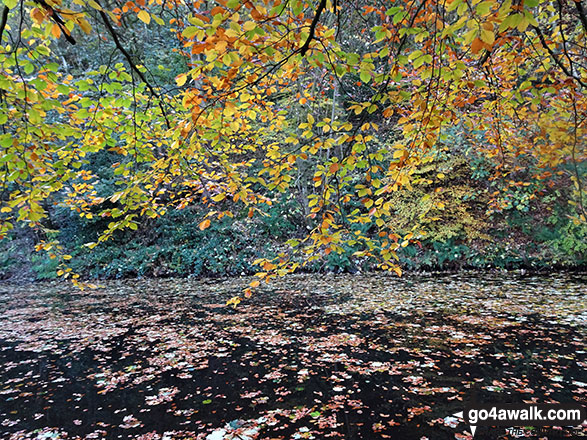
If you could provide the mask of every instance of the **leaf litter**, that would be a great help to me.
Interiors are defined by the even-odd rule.
[[[108,281],[96,290],[72,291],[68,285],[57,282],[25,285],[0,284],[0,437],[8,439],[81,439],[104,438],[221,440],[226,439],[300,439],[471,438],[468,426],[453,417],[469,398],[484,402],[561,402],[584,401],[586,387],[585,326],[585,275],[529,276],[464,274],[456,275],[423,275],[399,279],[384,275],[292,275],[265,287],[236,309],[223,304],[251,281],[247,278],[208,280],[177,279]],[[478,428],[478,438],[508,438],[502,428]]]

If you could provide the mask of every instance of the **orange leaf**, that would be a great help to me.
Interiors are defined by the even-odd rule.
[[[477,38],[476,37],[472,43],[471,48],[473,53],[476,54],[485,46],[485,44],[481,39]]]
[[[55,38],[59,38],[61,35],[61,31],[60,27],[56,24],[53,24],[52,28],[51,29],[51,33]]]
[[[341,167],[339,163],[334,163],[330,165],[329,169],[330,173],[336,173]]]
[[[210,15],[213,17],[218,14],[222,14],[224,12],[224,8],[220,7],[221,6],[216,6],[210,11]]]
[[[209,219],[205,219],[199,224],[199,228],[200,230],[204,230],[210,226],[210,221]]]
[[[34,21],[38,24],[42,23],[45,17],[45,15],[40,9],[36,8],[35,8],[31,10],[30,14]]]

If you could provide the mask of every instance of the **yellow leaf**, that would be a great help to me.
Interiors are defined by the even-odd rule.
[[[232,303],[233,307],[235,307],[241,302],[241,298],[237,296],[234,297],[227,301],[226,305],[231,305]]]
[[[94,0],[88,0],[88,5],[97,10],[102,11],[103,11],[103,8]]]
[[[146,11],[145,10],[141,10],[138,14],[138,18],[146,24],[149,24],[151,19],[151,18],[150,14]]]
[[[493,45],[495,38],[493,31],[484,29],[481,32],[480,37],[482,41],[490,45]]]
[[[176,77],[176,84],[180,87],[184,85],[186,83],[187,79],[187,75],[185,74],[181,74]]]
[[[254,22],[252,21],[248,21],[244,23],[243,27],[245,31],[250,31],[256,28],[257,26],[258,25]]]
[[[85,18],[80,18],[78,21],[78,23],[81,29],[87,34],[88,34],[91,32],[92,28],[91,26]]]
[[[226,194],[223,193],[220,193],[210,198],[214,201],[217,202],[219,202],[226,198]]]
[[[529,22],[527,18],[523,15],[522,14],[518,14],[519,16],[521,15],[521,19],[517,26],[518,31],[523,32],[525,32],[529,24]]]

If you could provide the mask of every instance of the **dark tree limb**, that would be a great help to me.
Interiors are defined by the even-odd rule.
[[[583,26],[585,33],[587,33],[587,15],[583,6],[581,0],[574,0],[575,6],[579,15],[579,18]]]
[[[3,33],[5,29],[9,12],[9,8],[6,6],[4,6],[0,20],[0,44],[2,40]]]
[[[47,4],[45,0],[34,0],[36,3],[48,12],[51,18],[58,26],[66,39],[70,44],[75,45],[76,43],[75,39],[71,36],[70,32],[66,27],[64,22],[60,15],[56,12],[54,8],[48,4]]]
[[[146,78],[134,62],[131,56],[121,43],[120,40],[107,15],[103,10],[98,10],[99,13],[108,31],[112,37],[115,45],[119,51],[123,54],[132,69],[146,85],[152,96],[158,99],[158,105],[166,122],[167,128],[170,128],[170,124],[160,96]]]
[[[327,2],[326,0],[321,0],[320,4],[319,4],[314,17],[310,25],[310,31],[308,37],[302,46],[298,50],[302,57],[306,54],[309,48],[311,42],[314,38],[315,30],[318,23],[321,15],[326,6]]]
[[[587,88],[587,84],[586,84],[578,77],[574,75],[562,61],[553,51],[548,45],[542,32],[539,27],[533,25],[533,28],[536,32],[539,38],[542,45],[546,50],[554,61],[561,69],[564,73],[574,80],[584,88]]]

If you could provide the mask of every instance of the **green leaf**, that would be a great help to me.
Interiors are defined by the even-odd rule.
[[[455,9],[461,4],[463,0],[455,0],[447,7],[447,11],[451,11]]]
[[[425,57],[419,57],[414,61],[413,66],[416,68],[418,68],[422,66],[425,60]]]
[[[422,55],[422,51],[420,50],[416,50],[412,52],[408,57],[409,60],[413,60],[420,57]]]
[[[14,8],[18,3],[18,0],[3,0],[4,5],[6,6],[10,9]]]
[[[0,135],[0,146],[7,148],[11,146],[12,146],[13,140],[12,136],[9,134],[3,134],[5,135]]]
[[[491,9],[493,2],[489,1],[485,1],[487,2],[483,2],[478,5],[477,4],[476,11],[478,15],[484,16],[488,14]]]
[[[45,68],[48,70],[55,72],[57,72],[59,68],[59,64],[54,62],[53,63],[49,63],[45,64]]]
[[[292,11],[295,16],[297,16],[302,12],[303,8],[303,2],[301,1],[296,1],[292,6]]]
[[[403,20],[406,17],[407,13],[406,11],[402,11],[397,13],[393,16],[393,24],[397,24]]]
[[[182,32],[182,36],[186,38],[191,38],[195,36],[199,30],[199,28],[195,26],[189,26]]]
[[[386,15],[389,16],[395,15],[396,13],[402,10],[402,8],[397,6],[396,7],[392,7],[390,8],[386,11]]]
[[[495,39],[494,33],[490,30],[482,29],[481,32],[480,37],[482,41],[486,43],[491,45],[494,43]]]

